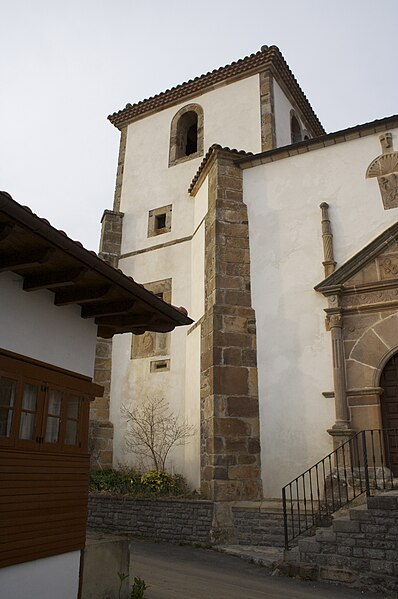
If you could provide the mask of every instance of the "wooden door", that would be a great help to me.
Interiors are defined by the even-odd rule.
[[[398,476],[398,354],[395,354],[387,363],[382,373],[380,381],[380,386],[384,389],[381,398],[381,405],[382,423],[383,429],[389,429],[384,436],[384,446],[387,465],[389,465],[395,476]]]

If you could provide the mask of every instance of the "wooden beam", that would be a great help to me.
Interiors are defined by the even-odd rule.
[[[54,287],[66,286],[73,285],[78,278],[89,269],[83,268],[74,268],[76,269],[63,270],[56,272],[50,272],[41,274],[26,276],[24,280],[23,287],[24,291],[30,291],[42,289],[50,289]]]
[[[136,304],[136,300],[120,300],[122,301],[104,302],[96,302],[92,304],[82,307],[81,314],[82,318],[91,318],[97,316],[108,316],[112,315],[123,314],[128,311]]]
[[[55,293],[54,304],[58,306],[73,304],[89,303],[97,299],[106,295],[111,288],[111,285],[101,285],[103,286],[82,287],[74,289],[68,289]]]
[[[117,329],[126,327],[129,329],[136,326],[145,327],[150,326],[154,318],[156,318],[156,314],[145,312],[147,313],[135,314],[123,314],[107,316],[99,316],[95,318],[95,323],[100,326],[101,325],[114,327],[119,328]]]
[[[1,241],[7,238],[14,229],[15,228],[15,224],[10,222],[1,222],[0,225],[0,241]]]
[[[51,254],[53,254],[55,250],[49,247],[43,248],[27,248],[21,251],[5,253],[0,256],[0,271],[15,270],[31,267],[39,266],[49,260]]]

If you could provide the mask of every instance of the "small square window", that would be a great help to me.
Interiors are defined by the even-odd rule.
[[[156,216],[155,217],[155,228],[156,230],[163,229],[166,227],[166,214],[161,214]]]
[[[148,228],[148,237],[154,236],[169,232],[171,231],[171,225],[172,205],[168,205],[149,211]]]

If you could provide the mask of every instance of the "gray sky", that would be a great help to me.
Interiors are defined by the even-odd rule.
[[[179,0],[155,0],[144,2],[134,0],[0,0],[0,189],[8,191],[13,197],[90,249],[98,249],[100,219],[104,209],[112,207],[119,138],[119,133],[107,120],[107,115],[167,88],[257,51],[265,44],[279,47],[325,128],[329,132],[398,113],[398,80],[396,73],[398,0],[278,0],[201,0],[196,3]]]

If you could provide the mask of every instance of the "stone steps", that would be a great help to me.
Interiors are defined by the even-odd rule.
[[[299,564],[313,565],[314,574],[318,579],[342,583],[357,587],[386,592],[398,592],[398,492],[392,491],[384,494],[368,498],[366,504],[352,507],[333,520],[332,526],[328,529],[317,529],[314,536],[298,540]]]

